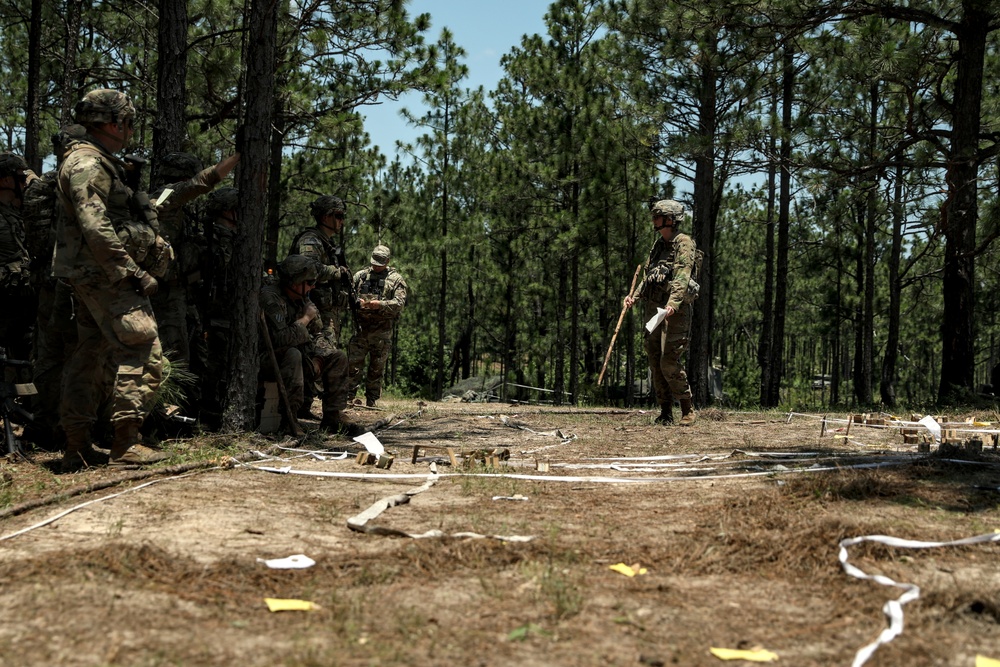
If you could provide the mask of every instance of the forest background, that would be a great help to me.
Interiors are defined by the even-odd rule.
[[[493,90],[467,88],[463,51],[446,28],[432,36],[430,15],[410,15],[403,0],[244,0],[101,0],[2,0],[0,133],[37,171],[54,163],[48,141],[86,90],[104,86],[128,92],[139,110],[132,152],[151,158],[182,149],[211,164],[236,149],[244,155],[236,176],[242,195],[234,281],[234,344],[229,424],[245,427],[251,418],[257,363],[256,296],[264,270],[283,258],[294,232],[309,224],[308,203],[319,194],[335,194],[349,202],[343,243],[352,269],[362,268],[376,242],[388,244],[411,292],[395,338],[387,376],[398,393],[436,398],[464,378],[501,377],[503,397],[573,403],[644,401],[648,389],[639,315],[626,316],[603,386],[596,382],[635,269],[645,258],[653,238],[648,208],[651,199],[678,198],[693,212],[685,228],[706,253],[688,357],[690,382],[698,405],[898,406],[973,401],[997,362],[998,147],[1000,1],[558,0],[546,12],[547,34],[527,35],[501,59],[504,75]],[[391,159],[372,146],[364,124],[364,107],[414,91],[421,93],[426,109],[408,118],[420,135]]]

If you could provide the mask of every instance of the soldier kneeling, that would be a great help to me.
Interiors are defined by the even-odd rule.
[[[260,295],[260,305],[264,315],[284,386],[291,414],[298,414],[304,400],[305,383],[321,377],[323,388],[321,429],[354,435],[358,430],[354,425],[343,421],[342,412],[347,406],[347,377],[348,361],[345,353],[332,347],[322,333],[322,324],[317,307],[310,300],[308,295],[316,284],[319,266],[312,258],[299,255],[290,255],[278,266],[279,284],[263,286]],[[262,377],[266,380],[274,380],[274,368],[269,358],[261,358]],[[260,348],[266,350],[266,345],[262,344]]]

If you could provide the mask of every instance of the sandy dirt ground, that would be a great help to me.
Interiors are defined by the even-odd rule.
[[[0,465],[0,664],[7,666],[319,665],[752,665],[743,659],[725,663],[712,648],[772,652],[778,664],[802,666],[848,665],[889,626],[882,607],[905,590],[848,576],[838,560],[841,539],[877,535],[936,543],[1000,531],[1000,457],[989,438],[981,456],[964,461],[905,445],[898,428],[847,426],[846,415],[787,414],[704,411],[692,428],[656,426],[653,412],[387,400],[382,410],[355,410],[351,417],[369,427],[395,458],[389,469],[358,465],[350,438],[313,435],[301,442],[261,436],[195,438],[162,443],[176,457],[145,472],[97,469],[57,476],[55,453]],[[919,597],[904,606],[904,631],[866,661],[869,666],[977,665],[977,656],[1000,660],[1000,539],[984,543],[913,550],[867,541],[848,548],[849,562],[865,573],[919,586]],[[273,570],[261,561],[300,554],[316,561],[307,569]],[[265,598],[312,602],[309,611],[269,611]],[[385,510],[354,531],[347,523],[386,498]],[[632,578],[611,568],[620,563],[642,571]]]

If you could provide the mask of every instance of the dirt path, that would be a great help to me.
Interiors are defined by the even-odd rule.
[[[768,649],[786,665],[846,665],[887,626],[881,606],[901,592],[845,576],[837,560],[840,539],[879,533],[917,540],[951,540],[1000,529],[1000,467],[993,449],[977,464],[947,462],[903,445],[898,430],[853,428],[848,439],[831,424],[822,438],[817,417],[708,412],[692,429],[655,427],[651,413],[485,405],[388,403],[396,416],[377,436],[396,457],[390,470],[357,466],[353,455],[334,461],[285,450],[278,459],[200,470],[144,486],[133,482],[0,520],[1,538],[74,506],[127,490],[0,544],[0,662],[4,665],[716,665],[709,648]],[[876,652],[869,665],[974,665],[976,654],[1000,659],[1000,546],[991,544],[915,551],[862,543],[851,550],[851,562],[864,570],[921,586],[921,598],[905,607],[904,634]],[[431,460],[410,461],[412,445],[451,447],[460,453],[505,448],[511,457],[498,467],[450,467],[445,449],[428,449],[439,475],[431,487],[370,522],[406,533],[444,532],[533,538],[525,542],[482,539],[388,537],[349,531],[346,521],[379,500],[422,486],[431,474]],[[100,469],[70,476],[52,476],[39,456],[35,463],[4,464],[0,498],[11,504],[115,473]],[[168,446],[210,458],[253,450],[276,442],[225,442],[215,437]],[[264,597],[308,600],[320,607],[312,612],[268,612]],[[304,570],[271,570],[258,560],[304,554],[317,562]],[[617,563],[640,564],[647,573],[631,578],[608,569]],[[349,441],[312,439],[301,448],[345,449]],[[356,418],[371,424],[387,413],[365,412]],[[536,471],[536,460],[549,464],[549,472]]]

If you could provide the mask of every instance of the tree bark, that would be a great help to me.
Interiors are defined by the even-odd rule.
[[[42,171],[42,163],[39,149],[40,139],[40,90],[41,86],[40,75],[41,53],[41,14],[42,4],[41,0],[31,0],[30,14],[28,30],[28,56],[27,89],[25,115],[25,153],[24,158],[29,167],[39,175]]]
[[[157,113],[153,128],[153,157],[161,157],[167,153],[181,151],[186,137],[186,90],[188,14],[186,0],[159,0],[157,83]],[[154,160],[153,166],[154,174],[157,166]]]
[[[977,182],[980,159],[978,155],[986,42],[992,17],[982,9],[984,4],[976,0],[963,0],[963,19],[956,33],[958,44],[952,134],[946,179],[949,191],[947,200],[942,208],[941,229],[945,238],[945,257],[943,275],[944,309],[941,330],[943,344],[941,374],[938,396],[940,402],[954,401],[956,390],[972,390],[974,385],[974,256],[978,213]]]
[[[238,179],[240,194],[239,225],[235,238],[228,284],[238,286],[232,298],[230,347],[241,352],[231,355],[228,390],[222,429],[229,431],[245,431],[254,427],[256,390],[259,369],[257,324],[262,273],[262,249],[267,198],[271,133],[275,91],[277,4],[266,0],[250,0],[249,23],[244,42],[245,75],[241,83],[244,103],[243,122],[237,147],[242,153]]]

